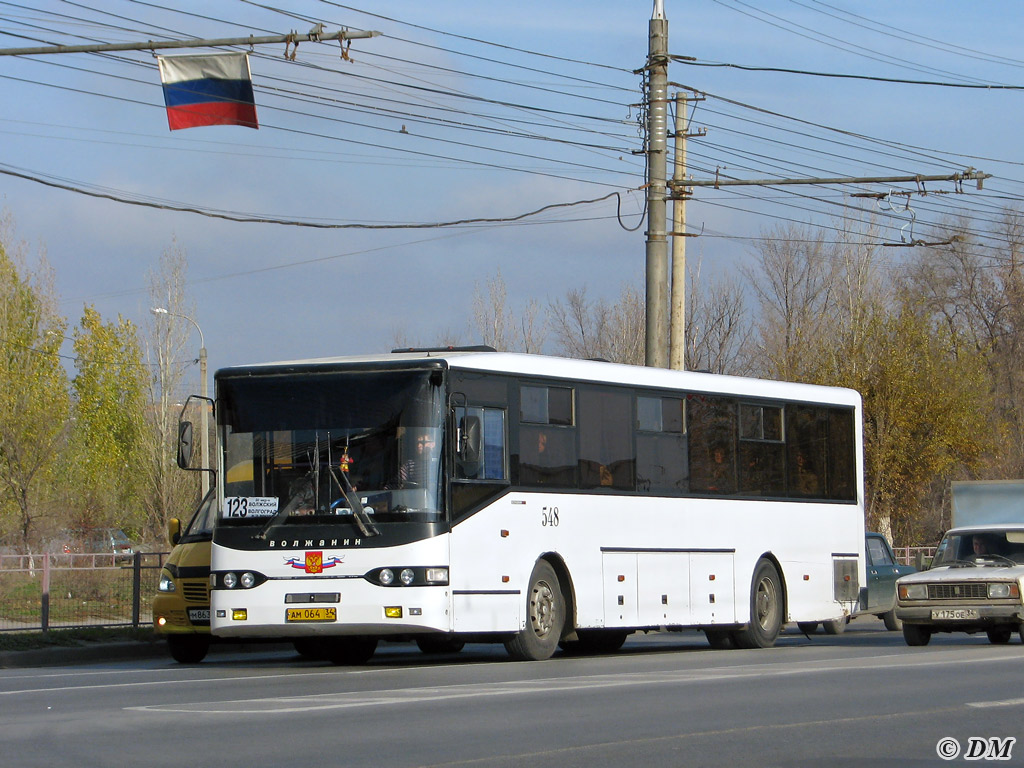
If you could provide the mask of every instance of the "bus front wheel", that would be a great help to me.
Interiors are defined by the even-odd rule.
[[[330,639],[327,649],[327,657],[330,662],[336,665],[358,665],[366,663],[372,657],[375,652],[378,642],[377,637],[347,636]]]
[[[533,661],[549,659],[557,647],[564,627],[566,610],[557,574],[546,560],[537,561],[530,578],[526,605],[527,615],[525,627],[504,643],[505,647],[512,659]]]
[[[750,618],[747,626],[733,633],[733,638],[737,647],[747,649],[772,647],[782,627],[784,610],[783,594],[780,577],[776,568],[770,561],[763,559],[757,563],[752,581],[750,603]]]

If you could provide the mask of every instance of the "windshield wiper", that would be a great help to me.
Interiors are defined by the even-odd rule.
[[[344,482],[340,481],[333,467],[329,465],[328,468],[331,476],[344,496],[359,529],[364,536],[377,536],[379,532],[363,509],[362,504],[350,482],[346,472],[341,471],[341,477]]]

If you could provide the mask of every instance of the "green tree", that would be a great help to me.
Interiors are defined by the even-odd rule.
[[[0,238],[0,497],[5,531],[17,546],[28,552],[38,545],[41,521],[54,507],[55,469],[65,440],[69,400],[67,376],[60,362],[59,352],[64,338],[65,320],[57,314],[51,274],[42,260],[34,271],[25,268],[20,258],[11,256],[4,241]]]
[[[75,366],[77,373],[72,382],[74,396],[72,442],[72,466],[67,474],[74,477],[77,497],[75,527],[113,525],[139,531],[144,523],[139,506],[146,388],[148,373],[142,362],[142,354],[136,326],[119,315],[116,321],[103,323],[98,311],[87,305],[74,336]]]

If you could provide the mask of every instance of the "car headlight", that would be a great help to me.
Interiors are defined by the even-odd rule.
[[[170,574],[166,571],[162,571],[158,583],[158,591],[165,593],[172,593],[176,591],[176,586],[174,581]]]
[[[988,584],[988,597],[992,599],[1009,598],[1019,597],[1019,589],[1017,583],[1001,582]]]
[[[923,600],[928,598],[928,590],[926,584],[911,584],[907,585],[899,585],[899,598],[903,600]]]

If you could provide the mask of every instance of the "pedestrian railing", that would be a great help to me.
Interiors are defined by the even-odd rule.
[[[55,554],[0,555],[0,631],[37,630],[90,627],[145,626],[151,622],[151,603],[166,553],[102,554],[61,553]]]

